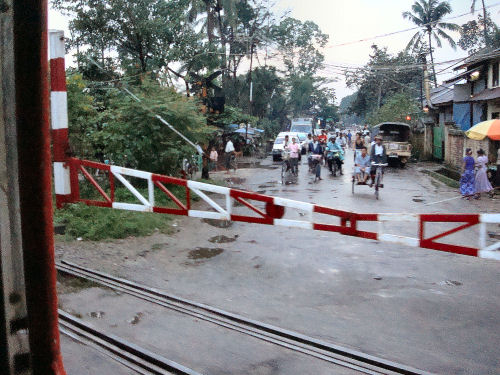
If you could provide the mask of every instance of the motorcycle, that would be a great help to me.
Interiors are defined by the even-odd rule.
[[[337,175],[337,171],[339,171],[339,166],[342,164],[341,155],[340,151],[334,151],[332,152],[328,152],[327,155],[327,165],[329,170],[334,177]]]

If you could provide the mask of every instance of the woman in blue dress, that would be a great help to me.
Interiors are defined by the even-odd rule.
[[[475,178],[474,169],[475,163],[474,158],[470,155],[472,155],[472,151],[469,147],[466,150],[466,155],[463,160],[464,162],[463,166],[464,170],[460,180],[460,191],[463,197],[469,200],[475,193]]]

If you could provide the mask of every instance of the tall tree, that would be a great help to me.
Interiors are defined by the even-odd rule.
[[[421,28],[415,33],[407,45],[407,49],[419,49],[422,45],[424,36],[427,36],[435,86],[437,86],[437,78],[435,72],[433,53],[432,40],[434,40],[439,48],[442,46],[441,38],[445,39],[453,49],[456,49],[456,44],[452,37],[443,30],[458,31],[461,29],[457,24],[442,22],[443,18],[452,12],[451,6],[447,1],[431,0],[417,0],[412,6],[412,11],[403,12],[403,17],[408,19]]]
[[[477,20],[472,20],[462,25],[460,32],[460,38],[457,44],[463,49],[469,52],[469,54],[473,54],[484,48],[495,49],[500,47],[500,29],[492,20],[489,14],[487,12],[484,19],[483,15],[479,15]]]
[[[167,1],[149,0],[88,0],[83,6],[81,0],[53,0],[53,6],[57,9],[64,11],[74,17],[70,25],[72,34],[76,36],[80,45],[92,49],[99,49],[103,55],[106,51],[109,56],[118,56],[123,69],[127,71],[143,72],[160,69],[166,66],[169,61],[178,61],[189,47],[188,45],[197,41],[197,34],[186,20],[187,0],[171,0]]]
[[[369,113],[380,108],[386,102],[387,98],[398,92],[405,92],[410,95],[414,96],[420,93],[421,71],[419,68],[407,68],[408,65],[414,65],[418,64],[418,57],[408,54],[405,50],[394,56],[389,55],[386,47],[380,48],[376,45],[372,45],[372,52],[370,56],[370,60],[366,66],[355,71],[346,72],[346,82],[347,86],[358,90],[355,97],[350,101],[350,113],[354,113],[360,116],[364,117]]]
[[[484,35],[484,39],[486,47],[490,46],[489,45],[488,40],[488,33],[486,27],[484,27],[483,31]],[[486,8],[485,5],[484,0],[480,0],[482,1],[483,15],[483,20],[487,20]],[[475,8],[476,0],[472,0],[471,3],[471,13],[473,13],[475,12]]]
[[[321,31],[318,25],[311,21],[302,22],[293,18],[287,17],[278,24],[273,27],[271,31],[273,39],[277,42],[279,53],[281,54],[283,62],[287,69],[287,74],[291,76],[295,74],[304,75],[311,75],[316,73],[323,65],[324,56],[319,49],[325,46],[328,41],[329,36]]]

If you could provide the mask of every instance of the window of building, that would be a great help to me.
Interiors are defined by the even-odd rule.
[[[499,63],[497,62],[493,64],[492,69],[492,87],[500,86],[499,85]]]

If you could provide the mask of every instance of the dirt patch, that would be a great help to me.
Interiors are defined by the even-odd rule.
[[[453,280],[446,280],[438,283],[440,284],[438,285],[453,286],[461,286],[462,284],[461,282]]]
[[[194,260],[207,259],[212,258],[220,254],[225,251],[221,248],[215,248],[199,247],[189,251],[188,256],[188,258]]]
[[[233,222],[226,220],[207,219],[202,219],[202,221],[212,226],[219,228],[229,228],[231,225],[232,227]]]
[[[104,317],[105,313],[106,312],[100,311],[93,311],[88,313],[88,316],[95,319],[100,319]]]
[[[226,178],[225,181],[229,183],[236,184],[241,184],[245,182],[246,180],[246,178],[234,177],[229,177],[231,178]]]
[[[235,237],[230,237],[223,235],[216,235],[218,236],[211,237],[209,240],[209,242],[214,243],[230,243],[236,241],[236,239],[240,236],[238,235],[233,236]]]
[[[81,278],[71,276],[63,274],[59,272],[57,274],[57,281],[58,283],[57,288],[58,292],[67,293],[75,293],[85,289],[96,287],[100,287],[100,285],[94,282]]]
[[[133,318],[130,320],[128,320],[128,323],[134,325],[138,324],[141,320],[144,314],[142,312],[138,312],[140,313],[135,314]]]

